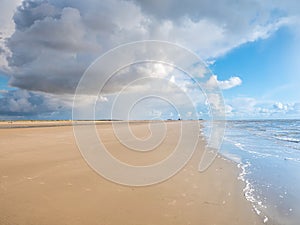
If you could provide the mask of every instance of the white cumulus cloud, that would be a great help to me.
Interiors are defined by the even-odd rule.
[[[208,80],[206,84],[208,88],[212,88],[218,86],[219,86],[219,88],[223,90],[230,89],[234,87],[238,86],[242,84],[242,80],[238,77],[232,77],[227,80],[220,81],[216,75],[212,75],[209,80]]]

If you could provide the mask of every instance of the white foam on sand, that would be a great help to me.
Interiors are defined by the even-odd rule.
[[[255,190],[253,186],[247,178],[246,180],[246,175],[250,173],[250,172],[247,171],[247,168],[251,166],[251,164],[250,162],[246,162],[245,164],[240,163],[236,166],[240,169],[241,169],[241,173],[239,174],[238,179],[239,180],[243,181],[245,184],[245,186],[243,190],[244,194],[245,197],[247,201],[251,202],[253,209],[257,215],[264,217],[263,218],[263,222],[266,223],[267,223],[268,219],[268,217],[262,214],[261,208],[267,208],[262,202],[256,199],[254,194]]]

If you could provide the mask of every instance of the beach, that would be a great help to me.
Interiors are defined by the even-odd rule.
[[[263,224],[262,220],[254,211],[250,202],[246,200],[243,190],[245,184],[237,178],[241,172],[236,163],[218,155],[213,163],[206,171],[201,173],[197,169],[204,150],[205,140],[202,136],[191,159],[181,171],[166,181],[145,187],[136,187],[120,185],[107,180],[91,169],[81,155],[76,144],[71,121],[44,121],[27,121],[25,122],[0,122],[0,224],[63,225],[67,224],[110,225],[148,225],[152,224],[161,225],[204,225]],[[96,127],[100,134],[102,142],[111,150],[111,154],[122,161],[135,165],[144,164],[150,164],[161,160],[171,153],[179,134],[171,131],[176,130],[180,122],[171,121],[166,123],[168,130],[164,142],[160,145],[158,150],[145,153],[138,153],[130,151],[119,142],[113,134],[112,123],[117,127],[127,126],[125,122],[106,122],[98,122]],[[148,122],[131,122],[131,128],[141,137],[147,136],[148,131]]]

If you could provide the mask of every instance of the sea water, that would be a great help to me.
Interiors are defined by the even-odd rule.
[[[236,162],[241,172],[238,178],[245,183],[244,194],[246,199],[251,202],[253,209],[262,219],[265,224],[296,225],[300,225],[300,120],[249,120],[247,121],[227,121],[226,130],[223,143],[220,152],[226,157]]]

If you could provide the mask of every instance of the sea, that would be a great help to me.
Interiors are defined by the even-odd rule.
[[[226,131],[220,151],[221,154],[230,160],[235,161],[240,171],[239,179],[245,183],[244,196],[252,205],[253,209],[261,218],[265,224],[278,225],[300,225],[300,120],[243,120],[239,121],[226,121]]]

